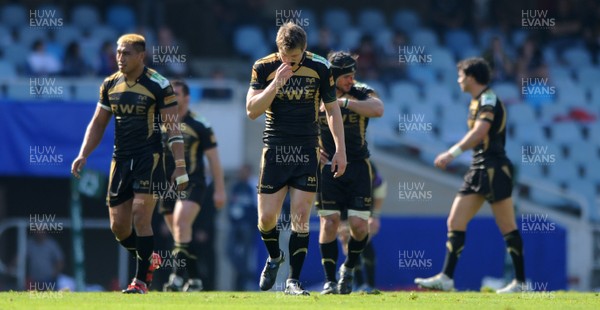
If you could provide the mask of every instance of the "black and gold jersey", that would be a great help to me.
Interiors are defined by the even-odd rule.
[[[485,88],[479,96],[471,100],[469,108],[468,126],[471,130],[474,126],[476,121],[479,120],[490,122],[491,126],[487,135],[480,144],[474,147],[473,152],[473,164],[484,164],[490,160],[506,158],[505,148],[506,138],[506,126],[507,116],[505,106],[491,89]]]
[[[184,150],[187,172],[193,180],[194,177],[204,177],[205,172],[204,165],[204,152],[217,146],[216,138],[210,125],[204,117],[196,117],[189,111],[181,121],[179,128],[184,138]],[[169,178],[174,168],[174,159],[171,150],[169,150],[167,142],[168,138],[167,133],[163,130],[163,145],[165,148],[165,161]]]
[[[143,72],[134,85],[129,86],[126,82],[123,74],[118,72],[106,78],[100,88],[100,96],[98,104],[102,108],[111,112],[115,118],[114,150],[113,157],[117,159],[125,159],[149,153],[161,152],[160,113],[161,109],[177,105],[176,98],[168,80],[152,69],[145,67]]]
[[[346,108],[341,108],[341,114],[343,120],[347,160],[350,162],[369,158],[369,153],[366,138],[366,134],[369,118],[361,115]],[[321,133],[320,140],[320,145],[329,155],[331,160],[336,149],[333,137],[328,125],[327,118],[325,111],[319,111],[319,120]],[[355,82],[349,92],[339,98],[347,98],[350,100],[365,100],[369,97],[376,97],[376,92],[365,84]]]
[[[321,100],[327,104],[336,101],[334,83],[329,62],[324,58],[308,51],[303,54],[302,59],[294,70],[293,76],[278,91],[271,105],[266,111],[265,129],[263,133],[263,141],[266,146],[289,145],[303,145],[309,147],[316,147],[319,133],[318,124],[318,111]],[[250,87],[256,90],[264,89],[274,80],[276,71],[282,63],[278,53],[274,53],[261,59],[257,60],[253,66]]]

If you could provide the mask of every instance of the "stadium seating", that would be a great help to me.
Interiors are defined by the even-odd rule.
[[[325,11],[322,17],[322,24],[333,32],[337,34],[343,33],[351,24],[351,18],[350,14],[347,10],[339,8],[331,9]]]
[[[358,15],[358,25],[361,30],[367,33],[371,34],[375,34],[379,32],[382,28],[386,28],[386,20],[385,16],[381,10],[375,9],[365,9],[360,11]]]
[[[97,9],[90,5],[79,5],[74,7],[71,13],[71,23],[76,27],[83,30],[87,30],[94,29],[98,26],[100,22],[100,18]]]
[[[11,4],[3,7],[1,12],[1,16],[2,24],[10,28],[18,28],[28,26],[28,13],[26,9],[23,5],[15,4]]]
[[[392,25],[396,30],[400,30],[408,34],[417,29],[420,28],[421,24],[419,15],[415,11],[402,9],[397,11],[396,12],[393,17]]]
[[[128,6],[122,5],[115,5],[108,8],[107,13],[106,24],[110,25],[119,31],[124,32],[128,32],[132,31],[135,26],[136,28],[136,19],[134,11]]]

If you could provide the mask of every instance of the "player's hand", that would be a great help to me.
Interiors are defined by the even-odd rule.
[[[225,205],[226,201],[226,194],[224,190],[216,190],[216,188],[213,195],[213,199],[215,206],[216,209],[220,209]]]
[[[71,169],[71,173],[72,175],[79,179],[81,170],[85,165],[87,160],[86,157],[80,156],[79,156],[73,161]]]
[[[187,175],[187,172],[185,167],[176,167],[173,173],[171,178],[171,182],[176,183],[176,178],[184,175]],[[180,191],[184,190],[187,188],[189,181],[187,181],[183,183],[177,185],[177,190]]]
[[[278,90],[285,85],[290,78],[293,74],[293,71],[291,66],[285,63],[282,63],[276,71],[276,72],[273,83],[275,83],[276,90]]]
[[[334,172],[334,178],[336,178],[340,177],[345,173],[347,162],[345,153],[336,152],[333,157],[332,159],[331,172]]]
[[[319,148],[319,155],[320,159],[319,160],[321,165],[323,165],[327,163],[329,159],[329,155],[323,148]]]
[[[380,226],[380,218],[376,217],[370,217],[368,221],[369,233],[369,237],[371,238],[379,232]]]
[[[434,165],[439,168],[443,170],[445,170],[447,166],[454,158],[451,154],[447,152],[443,152],[438,155],[434,161]]]

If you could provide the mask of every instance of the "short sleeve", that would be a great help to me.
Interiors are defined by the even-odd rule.
[[[112,110],[110,104],[107,88],[107,83],[105,80],[100,87],[99,94],[99,98],[98,105],[103,109],[108,111],[112,113]]]
[[[325,104],[330,103],[336,101],[335,81],[334,81],[332,73],[329,65],[323,65],[320,71],[320,87],[319,92],[320,90],[322,100]]]
[[[250,87],[255,90],[259,90],[267,88],[266,87],[266,77],[264,74],[263,66],[259,64],[254,64],[252,68]]]

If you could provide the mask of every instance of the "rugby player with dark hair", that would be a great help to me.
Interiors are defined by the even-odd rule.
[[[335,82],[337,102],[341,109],[345,135],[346,153],[348,164],[344,176],[335,178],[329,167],[332,159],[331,155],[335,150],[334,140],[325,118],[324,111],[320,112],[322,168],[319,182],[320,194],[317,206],[320,217],[320,227],[319,242],[326,279],[322,294],[348,294],[352,292],[354,267],[368,241],[369,229],[368,221],[371,214],[372,202],[372,173],[366,136],[369,118],[382,116],[384,108],[382,102],[371,88],[355,81],[356,57],[344,52],[333,52],[328,56]],[[336,270],[338,253],[337,236],[342,213],[346,213],[350,234],[346,259],[339,270],[340,278],[338,283],[336,280]]]
[[[424,288],[447,291],[454,290],[454,271],[459,257],[464,248],[467,225],[486,200],[490,203],[497,225],[504,237],[508,251],[512,259],[516,278],[504,288],[497,290],[497,293],[521,292],[524,288],[525,282],[523,252],[523,242],[516,224],[513,202],[511,197],[513,184],[513,166],[505,153],[507,112],[504,105],[488,85],[490,81],[491,71],[487,62],[481,58],[470,58],[458,62],[458,83],[462,91],[472,95],[467,123],[469,130],[461,140],[447,151],[438,155],[434,162],[435,166],[445,170],[448,164],[466,150],[473,149],[473,157],[470,168],[465,175],[463,184],[455,198],[447,222],[448,234],[446,259],[441,274],[428,278],[416,278],[415,283]]]
[[[170,130],[168,134],[176,167],[171,177],[178,185],[178,190],[183,190],[187,185],[189,178],[186,171],[183,149],[183,136],[172,122],[176,119],[177,109],[177,101],[169,81],[154,70],[145,66],[143,61],[145,56],[145,38],[137,34],[127,34],[120,37],[117,42],[116,58],[119,71],[106,78],[100,88],[99,101],[94,115],[86,131],[79,155],[72,163],[71,172],[77,179],[86,162],[87,158],[99,144],[112,115],[115,117],[115,135],[113,159],[111,165],[107,201],[109,207],[110,227],[118,242],[136,258],[136,275],[124,293],[147,293],[152,280],[153,271],[160,266],[160,256],[153,252],[154,241],[151,223],[155,202],[152,192],[153,185],[165,181],[165,173],[162,158],[161,132],[155,131],[162,119]]]
[[[336,102],[334,83],[329,63],[325,58],[306,51],[307,39],[305,31],[298,25],[291,23],[285,23],[279,28],[276,39],[278,51],[256,61],[253,66],[251,81],[246,100],[246,108],[248,117],[254,120],[262,114],[266,116],[263,138],[264,145],[261,163],[258,190],[258,228],[269,255],[260,278],[260,290],[270,290],[275,283],[280,264],[284,261],[284,256],[279,247],[279,232],[276,225],[285,197],[289,190],[291,202],[291,234],[289,245],[290,274],[286,282],[285,293],[293,295],[310,295],[300,286],[299,277],[308,250],[309,234],[309,217],[317,189],[317,174],[319,163],[318,139],[319,135],[318,115],[321,102],[325,105],[327,123],[332,133],[335,146],[331,151],[331,173],[340,178],[346,170],[346,153],[342,120],[339,106]]]
[[[176,80],[171,83],[178,103],[179,128],[184,140],[184,150],[187,172],[190,179],[188,187],[183,191],[173,195],[166,195],[160,202],[159,210],[173,236],[174,244],[173,255],[176,260],[185,263],[173,264],[173,269],[168,282],[163,286],[163,291],[182,291],[186,292],[201,291],[203,287],[197,265],[197,254],[191,246],[193,224],[200,211],[207,187],[204,165],[204,156],[206,155],[215,187],[213,198],[216,208],[221,208],[225,203],[226,198],[223,172],[219,158],[216,138],[210,125],[204,118],[194,115],[189,109],[190,94],[188,85],[183,80]],[[168,148],[165,152],[165,164],[167,173],[171,172],[175,167]]]

